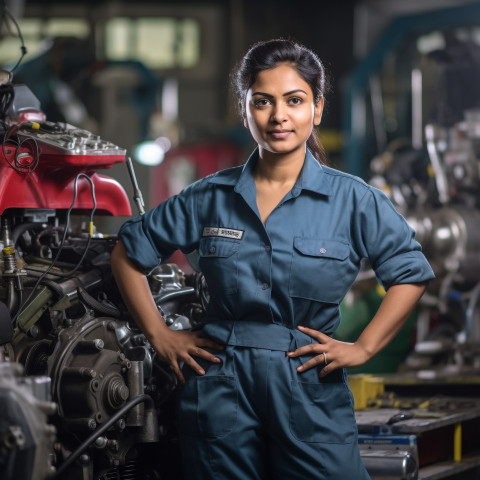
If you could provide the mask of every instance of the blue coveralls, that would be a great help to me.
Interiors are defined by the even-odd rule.
[[[186,367],[186,383],[179,398],[178,419],[185,477],[189,480],[361,480],[369,478],[359,454],[353,400],[343,368],[320,379],[315,368],[300,374],[295,369],[308,358],[290,358],[284,353],[314,341],[295,328],[302,324],[331,336],[340,322],[339,305],[355,279],[363,257],[368,258],[380,282],[387,290],[392,284],[422,282],[435,277],[412,230],[383,193],[355,177],[321,165],[307,152],[301,175],[292,189],[272,212],[264,226],[257,210],[253,170],[259,154],[255,150],[245,165],[222,171],[200,180],[145,214],[126,223],[119,232],[127,250],[127,255],[147,272],[179,248],[184,252],[199,250],[199,263],[207,282],[211,298],[206,315],[208,321],[202,334],[228,346],[224,351],[211,350],[222,360],[221,365],[199,360],[207,373],[201,377]]]

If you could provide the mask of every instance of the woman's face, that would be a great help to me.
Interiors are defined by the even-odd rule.
[[[323,98],[315,105],[312,91],[309,85],[297,72],[293,67],[287,64],[282,64],[272,69],[262,71],[258,76],[255,82],[247,92],[246,101],[246,125],[261,150],[283,154],[305,149],[305,144],[311,133],[313,126],[320,124],[323,108]]]

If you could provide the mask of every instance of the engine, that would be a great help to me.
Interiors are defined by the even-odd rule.
[[[407,145],[399,144],[375,159],[371,164],[373,175],[371,183],[385,190],[389,195],[398,210],[405,216],[416,232],[416,236],[437,277],[432,283],[422,301],[420,314],[417,321],[417,342],[414,351],[407,361],[407,366],[414,369],[449,366],[453,372],[480,366],[480,255],[478,247],[480,243],[480,111],[474,108],[465,111],[463,120],[451,125],[430,124],[425,127],[426,150],[415,150]]]
[[[172,412],[177,381],[170,367],[162,362],[125,309],[110,270],[110,253],[116,242],[116,236],[99,233],[94,226],[94,215],[131,215],[130,204],[123,187],[112,178],[97,172],[118,163],[127,163],[132,179],[137,205],[142,206],[132,167],[124,150],[89,132],[67,124],[50,122],[44,116],[36,99],[27,87],[8,83],[1,85],[2,105],[6,106],[2,120],[2,149],[0,153],[0,212],[1,216],[0,265],[0,404],[7,413],[0,421],[0,477],[5,480],[59,478],[90,480],[179,479],[175,430]],[[201,274],[186,274],[174,264],[161,264],[148,277],[156,303],[169,327],[176,330],[196,328],[201,324],[208,296]]]

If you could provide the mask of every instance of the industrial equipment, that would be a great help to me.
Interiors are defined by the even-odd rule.
[[[480,351],[480,140],[480,44],[477,37],[480,6],[477,1],[462,5],[395,18],[355,71],[347,85],[349,110],[345,112],[349,142],[345,157],[347,170],[362,176],[371,184],[383,190],[416,231],[416,236],[436,275],[419,304],[409,353],[399,361],[398,369],[382,375],[385,393],[357,414],[362,454],[373,478],[430,479],[476,479],[480,473],[480,449],[476,435],[480,414],[479,395]],[[375,279],[367,265],[352,291],[365,292]],[[355,303],[351,301],[350,310],[355,312]]]
[[[124,188],[112,178],[97,171],[119,163],[127,163],[134,174],[125,150],[89,132],[64,123],[50,122],[42,112],[38,101],[26,85],[12,85],[9,72],[3,72],[0,94],[1,103],[0,198],[1,232],[0,243],[0,402],[0,476],[3,480],[61,478],[89,480],[100,479],[179,479],[175,428],[172,412],[176,378],[169,366],[163,363],[127,313],[111,275],[109,256],[117,237],[97,232],[93,215],[131,216],[131,207]],[[162,264],[148,276],[154,299],[171,329],[190,329],[200,324],[208,297],[201,274],[185,275],[175,264]],[[143,203],[133,175],[135,198],[141,214]]]

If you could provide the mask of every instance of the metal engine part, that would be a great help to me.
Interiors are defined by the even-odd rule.
[[[51,420],[57,431],[56,441],[42,441],[43,448],[55,459],[55,466],[60,469],[71,455],[76,455],[83,442],[107,425],[132,402],[146,395],[152,400],[151,404],[138,403],[133,405],[89,445],[82,448],[82,454],[62,474],[77,472],[83,480],[102,478],[121,478],[119,471],[137,472],[125,477],[129,479],[157,478],[168,479],[177,477],[169,469],[178,468],[178,463],[158,462],[164,456],[174,458],[177,453],[171,403],[178,382],[170,367],[160,360],[146,338],[131,319],[122,303],[109,269],[109,254],[115,243],[115,239],[93,238],[90,243],[82,235],[69,237],[58,260],[59,267],[51,268],[51,260],[36,255],[48,251],[50,256],[57,256],[56,231],[43,224],[27,223],[20,236],[11,234],[9,224],[18,227],[18,220],[14,218],[4,224],[4,242],[9,243],[0,270],[0,295],[9,324],[13,318],[13,338],[10,350],[10,360],[22,365],[29,378],[40,375],[49,380],[49,394],[58,407]],[[200,274],[186,275],[175,265],[162,263],[148,277],[155,301],[170,328],[177,330],[198,327],[202,321],[207,298]],[[79,256],[82,249],[88,250],[83,263],[75,271],[70,263]],[[42,249],[28,240],[34,236],[42,238]],[[163,453],[144,458],[149,449],[157,449]],[[38,422],[44,421],[44,430],[49,423],[39,415]],[[1,477],[6,479],[21,478],[10,476]],[[17,246],[12,245],[12,238],[16,239]]]
[[[471,209],[463,205],[451,205],[453,206],[418,213],[414,216],[410,216],[406,219],[416,231],[416,238],[421,244],[425,254],[428,258],[437,276],[443,276],[451,273],[455,275],[455,281],[462,283],[467,283],[478,280],[478,273],[480,269],[480,256],[477,251],[480,244],[480,210]]]
[[[418,476],[418,467],[416,459],[409,451],[388,449],[384,450],[378,448],[370,450],[361,450],[362,459],[369,474],[374,480],[417,480]]]
[[[417,321],[416,344],[413,353],[406,359],[405,368],[415,370],[448,365],[455,368],[480,367],[480,251],[478,247],[480,243],[480,109],[469,109],[464,112],[465,120],[448,127],[431,124],[425,127],[426,150],[421,151],[404,148],[376,158],[372,163],[372,183],[384,189],[396,207],[405,217],[416,232],[416,236],[437,277],[430,285],[420,304]]]
[[[115,330],[122,327],[127,328],[125,322],[117,323],[113,318],[93,318],[88,315],[73,326],[60,332],[55,348],[48,360],[48,372],[52,380],[52,390],[59,406],[59,414],[67,431],[73,432],[78,436],[86,432],[91,432],[111,418],[113,414],[131,400],[144,393],[143,361],[130,361],[120,349]],[[109,443],[104,451],[109,458],[109,464],[123,464],[128,451],[134,443],[158,442],[158,424],[155,411],[151,410],[148,415],[148,422],[145,417],[134,418],[131,411],[128,417],[117,422],[114,428],[120,433],[130,426],[145,428],[120,437]],[[149,356],[151,352],[145,352],[145,359]]]
[[[55,471],[52,461],[53,457],[52,447],[56,437],[56,428],[49,423],[48,417],[54,414],[56,410],[56,405],[50,401],[50,377],[33,376],[25,377],[22,365],[17,363],[3,362],[0,366],[0,408],[2,412],[0,416],[0,479],[19,479],[40,480],[51,478]]]

